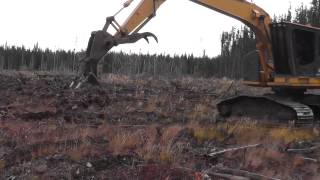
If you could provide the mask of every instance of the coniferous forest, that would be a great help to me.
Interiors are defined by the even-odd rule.
[[[188,75],[199,77],[226,77],[238,79],[243,78],[246,73],[251,73],[246,69],[248,62],[257,60],[257,56],[255,50],[255,35],[248,27],[244,26],[239,29],[233,28],[228,32],[223,32],[221,36],[221,54],[215,58],[210,58],[205,55],[202,57],[195,57],[192,55],[183,55],[177,56],[141,54],[128,54],[121,52],[112,52],[105,56],[104,60],[102,61],[104,73],[138,74],[155,75],[183,76]],[[79,61],[84,54],[81,52],[67,51],[61,50],[53,51],[49,49],[42,49],[36,44],[31,50],[23,47],[10,46],[6,45],[0,46],[0,70],[22,70],[43,71],[66,72],[71,72],[75,73],[78,71]],[[306,24],[310,24],[314,26],[320,27],[320,0],[312,0],[310,6],[302,5],[295,9],[289,8],[287,13],[273,18],[274,22],[285,21]]]

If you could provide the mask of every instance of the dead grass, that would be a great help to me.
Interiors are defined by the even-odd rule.
[[[124,75],[110,74],[102,74],[101,76],[101,80],[104,82],[114,84],[125,84],[132,83],[132,79],[128,76]]]
[[[314,140],[316,137],[316,136],[313,131],[310,131],[310,129],[299,129],[281,128],[275,128],[277,129],[272,129],[270,132],[270,134],[273,139],[282,141],[286,143],[290,143],[290,142],[303,140],[308,141]]]
[[[157,142],[158,141],[159,141],[157,126],[153,125],[146,129],[144,129],[145,133],[145,137],[144,138],[145,142],[143,146],[140,148],[136,150],[136,153],[140,155],[144,160],[148,161],[155,160],[158,152],[159,150],[159,146]]]
[[[85,157],[89,155],[98,155],[100,154],[96,154],[92,153],[92,148],[91,148],[88,146],[83,145],[79,147],[80,148],[70,150],[65,154],[69,155],[70,159],[75,161],[79,161]]]
[[[0,171],[4,168],[5,168],[6,165],[6,161],[2,160],[0,160]]]
[[[143,131],[139,130],[136,132],[127,132],[123,130],[121,131],[120,129],[120,132],[119,132],[112,137],[109,142],[109,147],[112,152],[119,153],[119,154],[128,152],[129,151],[133,151],[142,146],[143,146],[144,142],[144,136],[145,136]]]
[[[194,134],[198,142],[202,143],[203,142],[207,140],[215,140],[220,142],[223,141],[223,140],[225,136],[223,133],[223,132],[216,128],[199,128],[197,129],[196,129]]]
[[[111,152],[114,154],[124,154],[132,152],[136,153],[146,161],[175,162],[176,155],[172,148],[173,141],[177,136],[180,131],[186,128],[190,129],[193,133],[195,139],[200,143],[209,140],[214,140],[220,142],[225,142],[230,136],[235,140],[238,145],[243,144],[247,145],[253,143],[269,143],[270,139],[275,142],[282,142],[287,143],[299,140],[312,140],[318,135],[309,129],[303,130],[298,130],[286,128],[268,128],[261,126],[249,119],[240,119],[239,121],[207,125],[203,125],[198,121],[192,121],[185,125],[180,124],[176,124],[165,126],[157,124],[139,127],[123,127],[116,125],[111,125],[106,123],[99,126],[98,129],[86,127],[80,128],[75,125],[67,125],[62,128],[53,124],[48,124],[39,128],[27,123],[15,123],[1,124],[0,128],[6,128],[9,137],[13,137],[19,142],[24,142],[21,144],[37,144],[50,141],[52,145],[42,146],[32,152],[33,158],[45,156],[59,152],[63,152],[67,154],[74,160],[80,160],[88,155],[99,155],[104,153]],[[103,137],[108,140],[108,144],[105,149],[95,149],[91,144],[87,144],[87,137]],[[83,143],[79,144],[73,144],[65,146],[62,144],[54,145],[54,143],[71,140],[76,138]],[[255,160],[258,165],[261,161]],[[25,141],[25,137],[28,137],[28,141]]]
[[[168,127],[167,127],[163,129],[162,135],[160,141],[160,145],[163,146],[170,146],[172,143],[172,141],[180,131],[184,128],[183,125],[173,125]]]
[[[171,148],[173,144],[173,141],[177,135],[184,127],[180,125],[174,125],[164,129],[159,143],[160,149],[159,160],[162,161],[168,162],[169,161],[174,161],[174,153]]]
[[[198,123],[199,122],[193,122],[188,126],[194,130],[194,134],[198,142],[203,142],[207,140],[214,140],[219,142],[223,142],[224,141],[228,138],[234,136],[240,144],[241,142],[245,143],[249,143],[248,140],[249,138],[252,142],[256,141],[263,136],[267,129],[258,126],[257,123],[249,119],[239,119],[238,121],[234,122],[223,123],[215,124],[214,125],[209,127],[205,127]]]
[[[155,112],[157,110],[157,106],[158,98],[156,97],[152,97],[154,98],[149,98],[146,106],[144,109],[144,112],[149,113]]]
[[[122,128],[117,127],[117,131],[113,135],[108,137],[110,139],[108,149],[115,154],[124,154],[130,152],[134,152],[147,161],[159,161],[166,162],[171,161],[173,157],[173,153],[171,149],[172,141],[176,136],[184,127],[180,125],[175,125],[167,127],[161,127],[156,125],[152,125],[149,127],[136,130],[130,130]]]
[[[197,104],[194,108],[189,114],[189,119],[197,121],[200,121],[206,119],[212,119],[213,116],[214,118],[215,111],[214,113],[214,109],[213,109],[207,105],[205,104]]]

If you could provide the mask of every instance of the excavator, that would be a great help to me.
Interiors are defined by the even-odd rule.
[[[247,117],[256,118],[279,123],[288,123],[296,125],[313,125],[317,124],[320,117],[320,95],[312,94],[308,93],[307,90],[320,89],[320,29],[309,25],[305,25],[287,22],[273,22],[269,15],[260,7],[253,3],[243,0],[189,0],[196,4],[239,20],[249,27],[255,33],[257,58],[250,59],[251,65],[246,67],[251,73],[244,80],[244,84],[251,86],[272,89],[272,93],[259,96],[243,95],[228,98],[218,103],[217,108],[222,117]],[[148,40],[152,36],[157,42],[157,37],[153,34],[148,32],[138,33],[150,20],[156,16],[156,12],[166,0],[141,0],[133,11],[121,26],[116,20],[115,16],[131,4],[133,0],[128,0],[116,14],[107,18],[106,23],[102,30],[93,32],[90,38],[85,56],[82,61],[81,77],[78,84],[72,82],[72,86],[79,86],[84,82],[97,83],[97,65],[100,59],[113,47],[122,44],[136,42],[141,39]],[[111,26],[117,31],[112,35],[107,32]]]

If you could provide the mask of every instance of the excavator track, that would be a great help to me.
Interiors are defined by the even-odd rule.
[[[310,107],[304,104],[292,101],[286,100],[272,99],[276,102],[284,105],[294,110],[296,114],[296,120],[295,118],[292,122],[293,125],[298,126],[312,125],[315,123],[315,119],[313,111]]]
[[[226,117],[249,117],[265,123],[271,123],[288,124],[296,126],[305,126],[318,124],[318,120],[317,122],[314,111],[311,107],[299,101],[294,100],[290,98],[279,97],[274,95],[258,96],[248,96],[244,95],[227,99],[222,101],[217,104],[218,110],[221,116]]]

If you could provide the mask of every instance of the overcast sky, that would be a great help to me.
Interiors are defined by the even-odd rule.
[[[114,14],[122,5],[125,0],[0,0],[1,4],[0,9],[0,44],[17,45],[24,45],[31,48],[37,42],[41,48],[77,50],[85,49],[91,31],[102,29],[106,17]],[[222,31],[229,31],[234,26],[240,27],[241,23],[233,19],[206,8],[187,0],[168,0],[159,9],[156,17],[143,28],[140,32],[151,31],[159,37],[159,44],[152,40],[149,44],[142,40],[133,45],[122,45],[113,49],[117,51],[122,50],[126,52],[145,53],[151,53],[182,54],[186,53],[201,56],[204,50],[208,56],[217,56],[220,52],[220,38]],[[290,3],[295,7],[302,3],[309,4],[310,0],[253,0],[253,2],[265,9],[270,15],[286,13]],[[122,12],[117,18],[121,23],[140,0],[135,0],[131,7]]]

